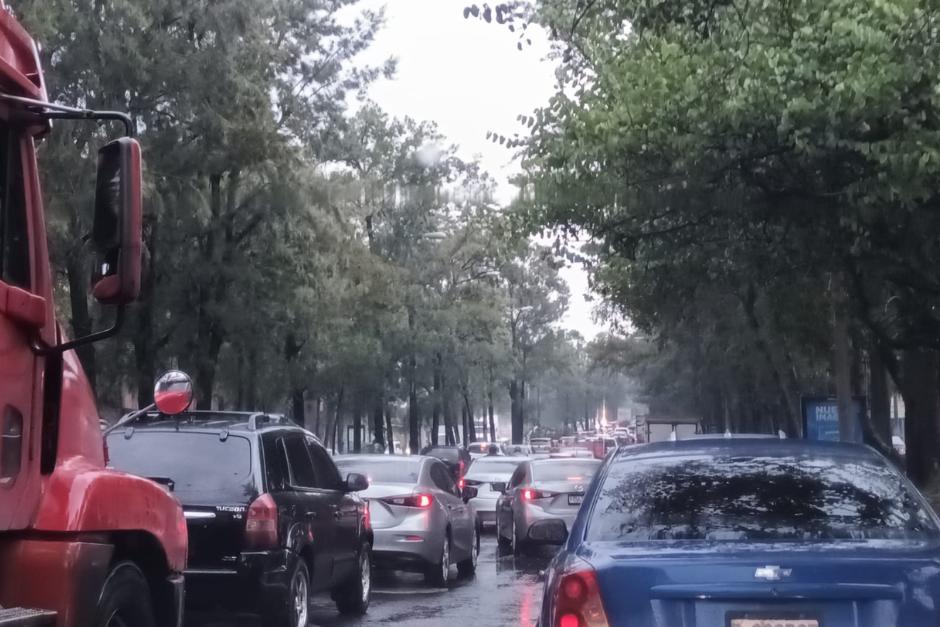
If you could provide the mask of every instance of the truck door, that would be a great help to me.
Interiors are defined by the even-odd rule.
[[[32,146],[0,121],[0,530],[24,528],[29,524],[39,492],[33,483],[38,480],[39,460],[29,461],[39,450],[39,421],[32,416],[41,410],[42,389],[39,383],[42,363],[30,349],[31,338],[37,337],[47,318],[46,300],[40,295],[47,282],[43,277],[47,269],[44,246],[30,245],[44,231],[37,203],[31,215],[27,201],[23,164],[25,155],[32,157]],[[46,335],[54,331],[46,328]]]

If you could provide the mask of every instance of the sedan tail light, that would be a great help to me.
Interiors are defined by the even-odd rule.
[[[523,500],[530,501],[549,498],[554,497],[555,493],[527,488],[523,490],[522,495]]]
[[[609,625],[602,601],[596,573],[590,565],[578,559],[561,573],[554,594],[553,627],[608,627]]]
[[[415,495],[411,495],[388,497],[380,499],[387,504],[400,506],[422,508],[429,508],[433,502],[433,496],[429,494],[419,494]]]
[[[256,498],[250,505],[248,510],[245,531],[245,538],[246,548],[253,549],[269,549],[278,547],[278,512],[276,503],[270,494],[265,493]]]

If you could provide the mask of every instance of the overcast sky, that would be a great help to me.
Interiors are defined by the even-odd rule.
[[[393,115],[435,121],[444,136],[459,146],[461,157],[477,157],[500,185],[498,195],[501,202],[508,202],[515,192],[507,179],[519,170],[512,151],[486,139],[486,133],[491,130],[507,136],[523,130],[516,119],[519,114],[527,114],[547,102],[554,90],[554,65],[546,59],[548,46],[544,38],[533,32],[533,44],[520,52],[516,48],[517,36],[501,26],[463,17],[462,9],[471,0],[363,0],[359,6],[373,8],[386,7],[387,22],[372,48],[362,57],[364,62],[377,63],[390,56],[398,58],[398,70],[394,79],[379,81],[370,88],[369,97]],[[562,271],[571,288],[571,304],[563,326],[580,332],[589,339],[603,328],[592,322],[591,305],[583,299],[588,290],[586,274],[579,268],[568,268]]]

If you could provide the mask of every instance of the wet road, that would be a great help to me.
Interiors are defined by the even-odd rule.
[[[327,595],[317,596],[311,609],[311,624],[324,627],[349,626],[396,625],[400,627],[477,626],[531,626],[535,624],[541,603],[542,584],[540,574],[551,558],[554,549],[548,549],[523,557],[499,556],[494,534],[488,533],[482,537],[481,553],[475,578],[460,579],[453,567],[448,588],[430,588],[424,585],[422,575],[402,572],[375,572],[371,605],[367,615],[358,619],[341,618]],[[248,619],[219,618],[211,620],[187,620],[187,627],[224,627],[234,626],[255,627],[256,622]]]

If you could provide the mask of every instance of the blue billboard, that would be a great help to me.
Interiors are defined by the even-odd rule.
[[[852,422],[852,428],[851,433],[841,435],[839,428],[839,417],[838,402],[835,397],[803,397],[801,400],[804,438],[814,440],[863,442],[862,422],[865,418],[866,406],[866,397],[854,397],[852,401],[852,412],[855,418]]]

